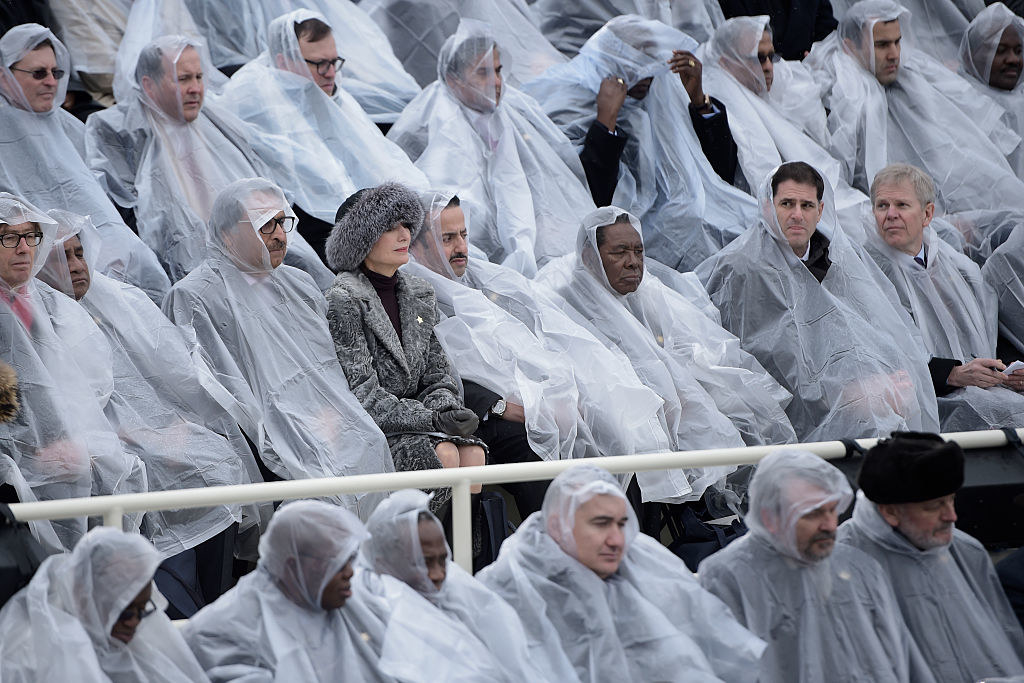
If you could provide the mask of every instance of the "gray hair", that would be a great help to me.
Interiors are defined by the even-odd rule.
[[[876,174],[870,187],[870,196],[873,203],[879,187],[899,184],[905,181],[909,182],[913,188],[918,199],[922,206],[935,202],[936,195],[934,183],[931,177],[918,167],[903,163],[895,163],[887,166]]]

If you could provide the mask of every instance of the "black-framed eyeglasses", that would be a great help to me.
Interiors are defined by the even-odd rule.
[[[773,64],[777,63],[782,59],[774,52],[769,53],[764,53],[766,54],[758,53],[756,56],[757,60],[762,65],[770,61]]]
[[[336,73],[340,71],[345,61],[345,59],[341,57],[337,57],[332,59],[326,59],[315,61],[307,59],[303,60],[307,63],[315,67],[319,75],[326,76],[332,65]]]
[[[38,231],[26,233],[7,233],[0,236],[0,243],[3,247],[12,249],[17,248],[23,238],[28,246],[34,247],[39,245],[43,237],[43,233]]]
[[[41,81],[45,79],[51,72],[54,78],[54,79],[59,81],[65,75],[66,71],[62,69],[56,68],[51,69],[45,68],[30,70],[23,69],[11,66],[11,70],[30,74],[34,80]]]
[[[277,218],[272,218],[266,223],[259,228],[259,232],[268,235],[273,234],[279,226],[285,233],[291,232],[295,225],[296,218],[292,216],[284,216]]]
[[[157,611],[157,606],[150,598],[143,607],[128,607],[121,612],[118,618],[118,622],[125,622],[130,620],[136,618],[140,621],[151,615]]]

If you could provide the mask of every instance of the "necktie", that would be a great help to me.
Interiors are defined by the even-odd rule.
[[[922,268],[926,268],[926,260],[919,256],[915,256],[914,261],[919,264]]]
[[[9,303],[12,310],[19,318],[27,330],[31,331],[32,327],[33,315],[31,308],[27,301],[27,297],[21,297],[12,291]]]

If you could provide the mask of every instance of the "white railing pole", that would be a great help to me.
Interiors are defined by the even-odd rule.
[[[467,477],[456,481],[452,487],[452,536],[454,559],[463,569],[471,574],[473,573],[472,515],[471,504],[470,481]]]
[[[103,525],[117,528],[123,530],[123,519],[124,511],[122,507],[118,506],[112,506],[103,513]]]

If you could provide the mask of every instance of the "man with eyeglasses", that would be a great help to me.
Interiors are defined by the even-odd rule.
[[[360,188],[376,186],[391,179],[418,189],[426,189],[426,178],[394,143],[386,139],[349,90],[350,80],[341,80],[341,68],[345,61],[339,54],[334,31],[323,15],[303,8],[275,18],[267,28],[267,50],[234,74],[217,103],[253,126],[248,142],[271,168],[276,180],[289,194],[297,208],[300,232],[322,258],[340,197],[348,197]]]
[[[136,89],[114,107],[90,116],[86,129],[86,141],[90,166],[115,202],[136,215],[139,234],[160,258],[172,281],[181,279],[205,258],[207,243],[207,223],[216,194],[233,181],[247,177],[277,177],[275,160],[281,153],[282,139],[256,150],[257,132],[215,103],[207,102],[204,76],[211,67],[203,63],[197,41],[178,35],[159,37],[140,51],[134,72]],[[289,262],[310,273],[325,288],[334,277],[301,236],[295,236],[288,254]],[[298,191],[293,200],[297,203],[306,203],[297,184],[281,183]]]

